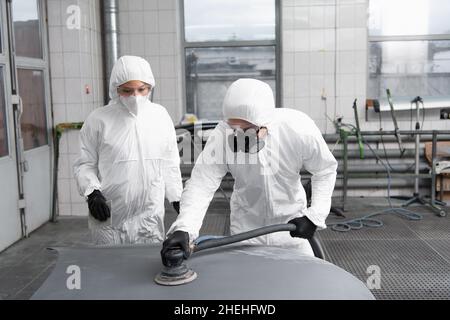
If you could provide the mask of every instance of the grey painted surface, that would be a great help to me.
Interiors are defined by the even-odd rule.
[[[382,228],[365,228],[346,233],[334,232],[330,228],[318,232],[318,236],[326,252],[328,261],[347,271],[365,283],[369,277],[367,270],[370,265],[378,265],[381,269],[381,288],[370,290],[375,297],[381,300],[404,299],[450,299],[450,228],[450,219],[438,217],[426,208],[412,205],[411,210],[423,214],[423,221],[410,221],[394,215],[387,215],[378,217],[385,223]],[[20,241],[0,254],[0,298],[8,300],[13,299],[29,299],[42,285],[54,269],[58,258],[57,252],[46,250],[47,247],[77,247],[90,245],[90,236],[85,217],[74,218],[61,217],[57,223],[49,223],[32,233],[29,238]],[[208,211],[200,234],[229,235],[229,205],[218,192]],[[386,208],[387,200],[383,198],[350,198],[348,209],[344,214],[348,219],[359,217],[374,211]],[[166,204],[167,215],[165,220],[166,228],[174,221],[176,214],[170,204]],[[403,201],[392,199],[393,206],[400,206]],[[342,219],[330,214],[328,222]]]
[[[55,270],[31,299],[110,299],[203,300],[230,299],[236,300],[251,299],[263,300],[332,299],[375,299],[365,284],[349,273],[332,264],[313,257],[293,256],[289,249],[270,247],[236,245],[208,250],[194,254],[187,263],[199,275],[196,280],[186,285],[171,287],[158,286],[153,280],[155,275],[161,270],[160,253],[160,246],[99,247],[73,248],[58,248],[59,258]],[[80,267],[81,290],[69,290],[65,284],[70,275],[65,272],[70,265],[76,265]]]

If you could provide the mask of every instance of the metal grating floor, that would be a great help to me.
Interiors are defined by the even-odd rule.
[[[381,287],[379,290],[375,289],[370,290],[378,300],[450,300],[450,275],[437,274],[439,275],[431,274],[382,274]],[[364,282],[367,280],[368,275],[354,275]]]
[[[383,215],[379,217],[385,225],[380,228],[366,228],[345,233],[337,232],[327,229],[318,232],[329,261],[358,277],[361,281],[366,282],[370,275],[366,272],[368,267],[372,265],[379,266],[381,274],[381,288],[371,290],[377,299],[450,299],[450,219],[438,217],[424,207],[411,207],[410,209],[423,214],[423,221],[410,221],[394,215]],[[90,239],[86,218],[61,218],[57,224],[48,223],[32,234],[30,238],[20,241],[0,254],[0,299],[28,299],[40,286],[51,272],[57,258],[54,253],[45,249],[49,246],[74,246],[89,244]],[[222,235],[229,234],[229,204],[221,194],[217,194],[206,215],[200,234]],[[385,208],[386,199],[366,198],[353,198],[348,201],[346,218],[352,218]],[[167,204],[166,229],[175,220],[176,214],[171,206]],[[327,222],[340,220],[337,217],[330,215]]]
[[[328,260],[355,275],[365,283],[371,274],[366,272],[369,266],[374,265],[380,267],[381,283],[380,289],[371,289],[377,299],[400,299],[404,300],[415,299],[450,299],[450,221],[448,217],[443,218],[437,216],[425,207],[415,206],[407,208],[423,215],[423,220],[413,221],[391,214],[377,216],[385,225],[379,228],[365,228],[344,233],[333,231],[329,228],[318,233],[327,254]],[[386,208],[379,205],[387,202],[368,198],[356,198],[351,200],[351,204],[345,214],[347,219],[351,218],[360,217],[368,213]],[[340,220],[330,215],[327,222]]]

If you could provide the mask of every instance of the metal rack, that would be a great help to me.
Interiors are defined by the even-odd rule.
[[[449,130],[406,130],[404,131],[361,131],[360,133],[363,137],[380,136],[395,136],[396,134],[413,136],[420,135],[431,135],[432,139],[432,161],[431,172],[427,174],[421,173],[397,173],[391,175],[418,178],[427,178],[431,179],[431,206],[438,214],[442,216],[446,215],[445,211],[436,206],[436,160],[437,140],[448,140]],[[348,182],[349,178],[378,178],[381,176],[377,174],[361,173],[349,173],[348,166],[348,144],[350,136],[356,136],[357,132],[352,132],[341,130],[340,138],[342,139],[343,147],[343,186],[342,205],[342,209],[345,210],[346,200],[347,200]],[[438,137],[443,135],[447,135],[447,137]]]

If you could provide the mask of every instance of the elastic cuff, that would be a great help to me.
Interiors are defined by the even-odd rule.
[[[305,214],[307,218],[317,226],[318,230],[326,229],[326,225],[321,217],[319,217],[313,212],[309,210]]]
[[[181,196],[177,197],[171,197],[167,196],[167,200],[171,203],[176,202],[180,202],[181,200]]]
[[[181,200],[181,197],[182,191],[177,188],[170,187],[168,188],[166,187],[165,191],[165,195],[168,201],[171,202],[176,202]]]
[[[198,236],[198,233],[194,233],[187,230],[183,228],[177,228],[175,229],[171,230],[170,229],[168,233],[167,231],[166,237],[170,236],[172,234],[177,231],[182,231],[188,233],[189,237],[189,242],[191,245]]]
[[[87,187],[84,193],[84,197],[86,201],[87,200],[89,195],[95,190],[97,190],[101,191],[102,190],[98,187],[92,186],[88,186],[90,187]]]

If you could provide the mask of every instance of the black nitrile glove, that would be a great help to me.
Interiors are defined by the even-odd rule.
[[[291,237],[298,237],[307,239],[311,239],[313,237],[314,233],[316,230],[316,225],[312,222],[305,216],[304,217],[296,218],[293,219],[288,222],[289,223],[296,225],[296,230],[290,232]]]
[[[89,195],[88,196],[88,205],[90,213],[94,218],[100,221],[106,221],[111,216],[110,212],[110,208],[107,205],[105,197],[102,194],[99,190],[95,190]]]
[[[172,205],[174,209],[177,213],[178,215],[180,212],[180,202],[178,201],[174,201],[176,202],[172,202]]]
[[[182,231],[176,231],[169,236],[163,243],[163,247],[161,251],[161,255],[162,261],[165,266],[168,266],[167,259],[167,252],[174,249],[179,249],[183,251],[184,259],[186,259],[190,256],[189,239],[189,233]]]

